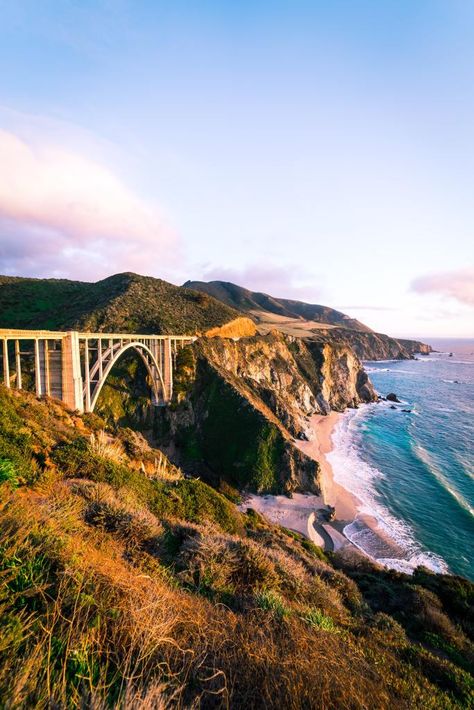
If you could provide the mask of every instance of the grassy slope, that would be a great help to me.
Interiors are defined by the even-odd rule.
[[[128,430],[118,430],[119,440],[111,438],[103,448],[96,445],[103,424],[95,415],[73,416],[57,403],[40,403],[31,395],[0,389],[0,686],[1,703],[8,707],[92,706],[137,707],[269,708],[468,708],[473,704],[473,680],[467,669],[473,655],[473,585],[459,578],[438,576],[419,571],[414,577],[383,571],[359,558],[326,557],[300,536],[267,524],[257,514],[241,514],[227,499],[198,480],[184,480],[165,460],[163,468],[176,480],[168,483],[153,473],[158,452],[149,449]]]
[[[0,276],[0,328],[27,328],[68,329],[77,328],[82,330],[99,331],[159,333],[196,333],[227,323],[241,314],[207,295],[178,287],[159,279],[126,273],[116,275],[95,283],[88,283],[50,279],[29,279]]]

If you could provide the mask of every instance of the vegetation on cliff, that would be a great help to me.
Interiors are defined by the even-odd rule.
[[[3,707],[121,707],[127,710],[146,707],[366,709],[391,708],[429,710],[467,708],[473,705],[473,585],[459,577],[439,576],[420,569],[413,577],[383,570],[358,556],[326,555],[295,533],[270,525],[255,512],[241,513],[229,500],[199,480],[187,479],[136,432],[120,428],[112,436],[97,415],[77,416],[54,401],[38,402],[32,394],[10,391],[0,386],[0,693]]]

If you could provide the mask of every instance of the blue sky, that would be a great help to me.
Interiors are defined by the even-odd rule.
[[[288,2],[146,2],[142,0],[0,2],[0,272],[24,275],[61,276],[91,280],[119,271],[132,270],[173,280],[224,278],[272,294],[328,304],[352,314],[376,329],[398,335],[474,335],[474,139],[474,5],[464,0]]]

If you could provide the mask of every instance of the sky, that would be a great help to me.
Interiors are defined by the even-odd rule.
[[[280,297],[294,298],[336,307],[379,331],[405,337],[474,336],[474,4],[466,0],[240,0],[236,2],[193,0],[0,0],[0,274],[93,280],[130,270],[172,281],[224,279]]]

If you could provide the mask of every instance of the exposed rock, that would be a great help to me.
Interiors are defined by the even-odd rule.
[[[400,401],[395,393],[389,393],[388,395],[387,393],[386,400],[389,401],[399,403],[400,403]]]
[[[416,353],[429,354],[432,350],[431,346],[417,341],[395,339],[385,334],[370,332],[360,332],[345,328],[335,328],[326,331],[322,330],[314,331],[311,335],[312,340],[320,341],[349,346],[361,360],[395,360],[412,359]]]

